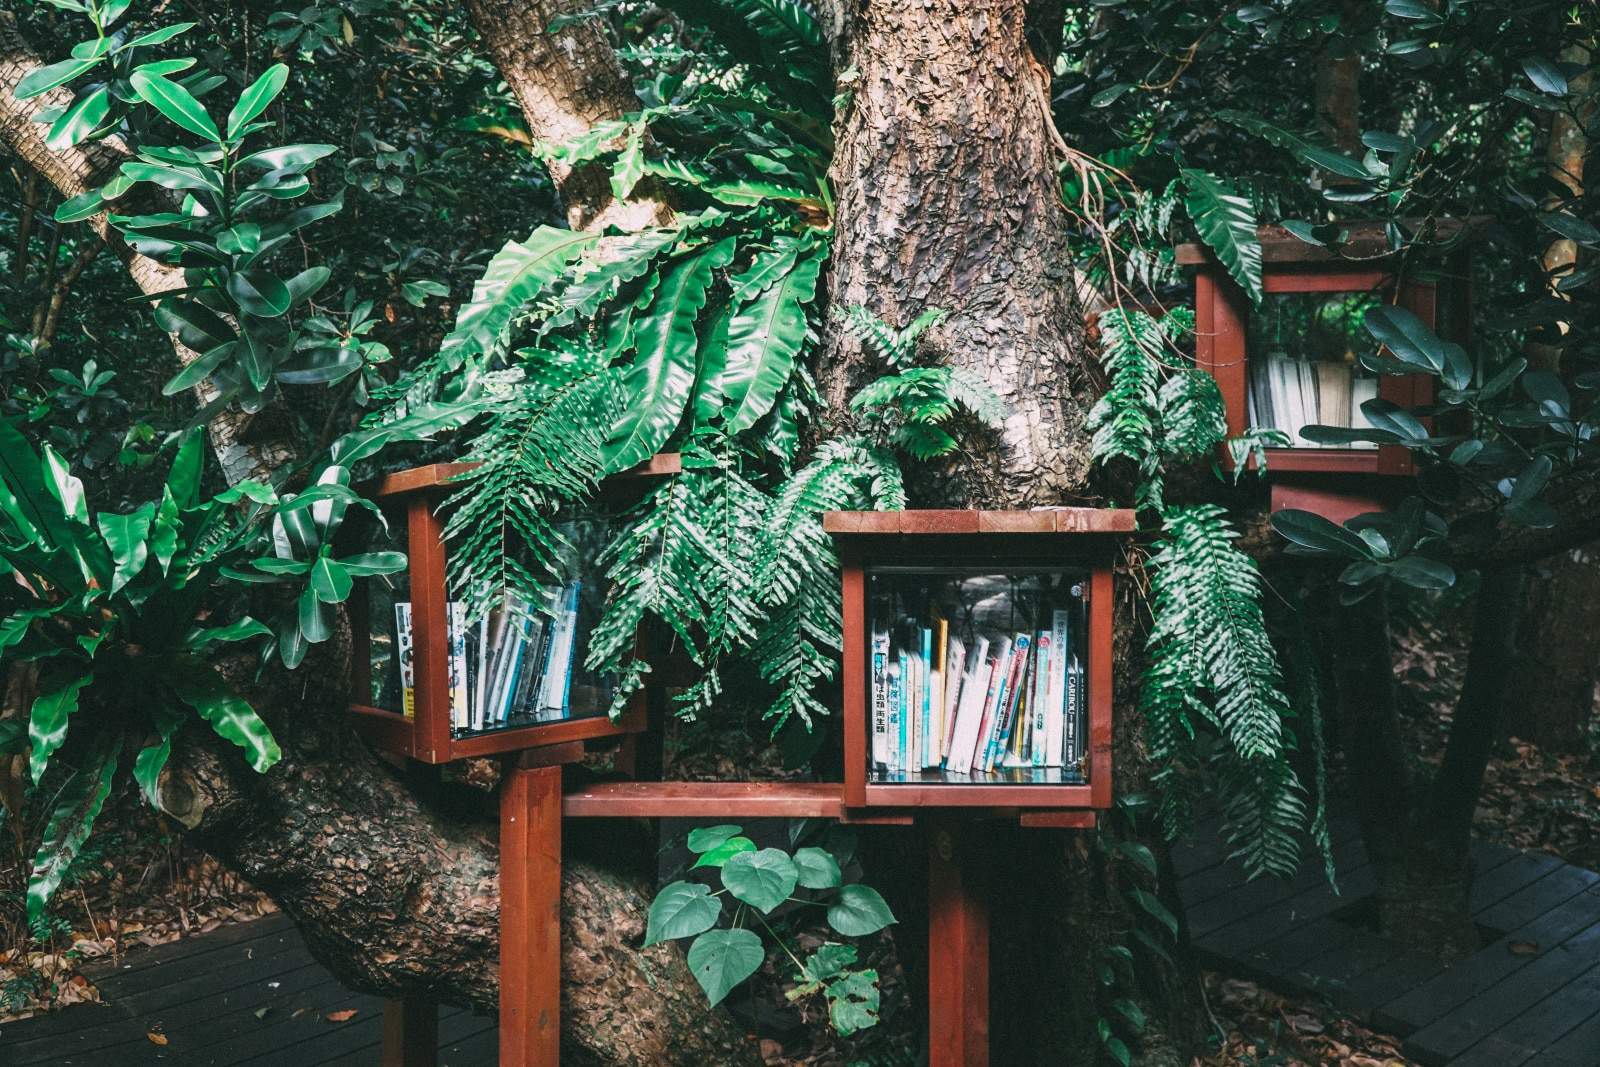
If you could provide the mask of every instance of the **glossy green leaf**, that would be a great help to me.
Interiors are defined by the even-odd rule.
[[[48,904],[87,839],[112,787],[119,748],[115,735],[108,734],[97,746],[89,762],[75,773],[58,795],[39,848],[35,855],[28,883],[26,907],[30,922],[42,921]]]
[[[143,71],[135,70],[130,77],[130,83],[139,97],[154,107],[173,123],[190,132],[214,142],[222,141],[219,131],[203,107],[186,88],[163,77],[153,76]]]
[[[794,861],[798,871],[798,884],[806,888],[813,889],[824,889],[837,887],[842,883],[842,877],[839,865],[833,855],[824,849],[813,847],[805,847],[797,850],[794,855]]]
[[[161,773],[170,757],[172,739],[182,722],[181,716],[170,708],[161,707],[154,710],[153,715],[159,739],[157,743],[143,747],[136,756],[132,774],[152,809],[161,810],[159,800],[159,781]]]
[[[1359,536],[1320,515],[1297,509],[1283,509],[1273,514],[1271,520],[1274,530],[1294,544],[1313,551],[1329,553],[1353,559],[1370,559],[1372,555],[1370,548]]]
[[[207,378],[214,371],[235,356],[239,347],[239,342],[229,342],[211,348],[189,363],[162,386],[162,394],[168,396],[174,395],[194,387]]]
[[[358,554],[342,558],[338,561],[351,576],[362,577],[394,573],[404,570],[407,565],[406,553],[395,551]]]
[[[613,166],[610,183],[613,194],[619,200],[626,200],[644,174],[643,136],[644,128],[642,123],[633,126],[622,150]]]
[[[341,603],[347,598],[353,586],[353,580],[348,570],[333,559],[323,556],[316,560],[310,572],[310,587],[324,604]]]
[[[714,269],[727,265],[735,250],[735,239],[728,238],[676,265],[664,274],[654,299],[639,319],[635,339],[637,355],[624,380],[623,387],[628,399],[604,450],[608,470],[622,470],[648,459],[665,443],[682,417],[695,376],[697,337],[694,324],[705,304]]]
[[[230,643],[248,640],[253,637],[270,635],[272,631],[268,626],[253,617],[245,616],[225,626],[210,628],[195,628],[188,633],[184,640],[184,647],[191,651],[199,651],[214,643]]]
[[[691,869],[704,867],[719,868],[736,855],[756,851],[757,847],[751,839],[743,836],[733,836],[705,851],[693,864]]]
[[[143,34],[128,41],[118,51],[135,48],[152,46],[163,43],[185,33],[197,24],[193,22],[181,22]]]
[[[285,314],[292,306],[293,298],[286,284],[273,274],[264,270],[252,269],[230,274],[226,287],[229,294],[234,297],[245,312],[265,318],[272,318]]]
[[[747,929],[731,930],[710,930],[698,937],[688,950],[687,959],[691,972],[706,994],[711,1006],[720,1003],[735,986],[757,971],[765,957],[759,936]]]
[[[336,145],[317,143],[304,143],[272,147],[255,152],[241,158],[236,166],[241,168],[251,167],[266,171],[305,168],[338,150]]]
[[[687,836],[687,848],[696,854],[707,852],[742,832],[742,827],[734,824],[719,824],[714,826],[694,828]]]
[[[78,710],[80,692],[93,681],[93,673],[86,671],[81,674],[50,677],[41,683],[41,688],[32,705],[29,714],[29,733],[31,748],[29,764],[31,779],[36,784],[41,780],[52,754],[61,747],[67,736],[69,717]]]
[[[71,473],[67,461],[46,443],[41,447],[41,470],[46,488],[59,504],[66,517],[80,524],[87,525],[90,519],[83,482]]]
[[[192,707],[221,738],[241,747],[251,768],[263,774],[281,758],[281,750],[268,729],[249,704],[232,692],[224,681],[209,668],[195,663],[193,669],[179,672],[170,682],[181,700]]]
[[[136,576],[146,563],[149,553],[148,539],[156,510],[155,503],[146,503],[131,513],[123,514],[101,512],[96,515],[96,523],[111,553],[115,568],[110,591],[116,593]]]
[[[841,888],[838,899],[827,911],[827,920],[834,930],[846,936],[865,936],[876,932],[897,921],[878,891],[861,884],[851,884]]]
[[[280,93],[287,81],[289,69],[285,64],[279,63],[269,68],[241,94],[227,119],[227,137],[231,140],[236,139],[244,126],[264,111]]]
[[[52,125],[47,135],[46,146],[54,151],[61,151],[80,143],[96,130],[109,114],[111,99],[109,90],[103,86],[77,99]]]
[[[1262,251],[1257,232],[1258,223],[1250,201],[1239,194],[1226,180],[1197,169],[1184,168],[1179,173],[1186,190],[1185,207],[1202,241],[1214,252],[1221,263],[1257,304],[1263,300]]]
[[[722,883],[734,897],[765,913],[769,913],[788,898],[797,884],[799,870],[788,854],[779,849],[770,848],[734,855],[721,868]]]
[[[698,935],[713,927],[720,916],[722,908],[720,899],[711,895],[709,887],[704,884],[678,881],[664,887],[652,903],[648,914],[645,947],[669,940]]]
[[[69,223],[92,217],[105,209],[100,190],[90,190],[71,198],[58,206],[53,215],[56,222]]]
[[[101,56],[89,59],[68,59],[32,71],[18,82],[13,93],[16,100],[26,100],[67,83],[98,64]]]
[[[798,260],[782,280],[759,293],[751,302],[739,308],[729,321],[726,362],[721,381],[727,430],[736,433],[753,427],[771,408],[792,373],[795,360],[804,345],[808,327],[805,306],[813,300],[823,256],[814,254]]]
[[[1443,372],[1446,364],[1445,345],[1422,320],[1409,310],[1395,305],[1382,305],[1368,309],[1364,317],[1364,323],[1369,333],[1389,350],[1395,358],[1416,368],[1437,373]]]
[[[297,619],[300,631],[308,643],[316,644],[328,640],[333,634],[333,616],[328,606],[317,597],[309,586],[302,592],[297,601]]]
[[[441,344],[438,355],[446,370],[458,368],[467,360],[489,353],[502,344],[513,317],[542,293],[582,251],[596,240],[595,235],[542,226],[522,242],[509,242],[491,260],[468,302],[461,308],[452,331]]]

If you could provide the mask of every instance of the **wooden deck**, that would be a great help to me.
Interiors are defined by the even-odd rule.
[[[1341,895],[1329,891],[1318,864],[1307,864],[1293,881],[1259,880],[1248,885],[1210,823],[1177,845],[1173,858],[1194,944],[1206,965],[1289,992],[1323,996],[1382,1031],[1404,1037],[1404,1053],[1428,1067],[1600,1067],[1600,874],[1570,866],[1553,857],[1479,842],[1473,849],[1477,867],[1472,893],[1473,916],[1487,937],[1483,949],[1448,968],[1401,949],[1362,924],[1362,902],[1373,890],[1373,876],[1353,821],[1335,821],[1333,833]]]
[[[312,960],[300,935],[285,917],[274,916],[139,952],[120,968],[109,962],[84,967],[109,1003],[77,1005],[45,1016],[0,1026],[0,1063],[8,1067],[108,1067],[156,1063],[203,1067],[243,1064],[260,1066],[379,1065],[384,1001],[346,990],[325,968]],[[495,1022],[457,1009],[444,1008],[439,1021],[441,1067],[492,1067],[497,1058]],[[354,1015],[339,1023],[329,1017],[353,1009]],[[165,1046],[150,1040],[151,1032],[166,1037]]]

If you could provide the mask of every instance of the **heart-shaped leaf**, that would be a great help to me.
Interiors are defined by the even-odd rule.
[[[757,846],[748,837],[734,836],[709,849],[697,859],[692,868],[712,867],[719,868],[736,855],[756,851]]]
[[[742,827],[734,824],[720,824],[715,826],[694,828],[687,836],[687,846],[690,851],[698,854],[709,851],[719,845],[742,832]]]
[[[764,960],[764,952],[759,937],[748,929],[712,930],[700,935],[688,950],[687,961],[693,975],[706,994],[711,1006],[720,1003],[734,986],[754,973]]]
[[[886,903],[877,891],[868,886],[857,884],[842,886],[838,900],[827,910],[827,920],[834,930],[846,936],[865,936],[876,932],[897,921]]]
[[[769,913],[788,898],[797,884],[799,870],[794,861],[782,850],[770,848],[752,852],[743,852],[730,858],[722,867],[722,883],[734,897],[765,913]]]
[[[714,926],[721,913],[721,899],[711,896],[709,887],[703,884],[680,881],[670,884],[662,889],[649,909],[645,942],[646,947],[663,941],[692,936],[702,933]]]
[[[801,886],[811,889],[825,889],[840,886],[842,879],[840,868],[832,854],[823,849],[814,847],[804,847],[795,852],[794,861],[799,873],[798,881]]]

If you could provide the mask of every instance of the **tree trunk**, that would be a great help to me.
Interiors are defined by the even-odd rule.
[[[261,686],[247,687],[252,664],[240,664],[239,677],[284,750],[282,762],[265,775],[255,774],[207,731],[185,731],[161,780],[161,807],[189,829],[192,839],[271,896],[300,927],[316,957],[355,988],[390,996],[417,996],[493,1014],[498,998],[499,871],[492,797],[464,788],[455,794],[420,773],[406,780],[375,757],[349,728],[345,711],[348,641],[321,644],[296,672],[273,671]],[[710,1011],[675,945],[639,949],[654,885],[656,844],[633,825],[581,820],[565,824],[562,906],[563,1063],[628,1067],[756,1063],[745,1035],[726,1012]]]
[[[1597,687],[1600,683],[1600,541],[1546,560],[1527,581],[1520,611],[1517,657],[1512,669],[1511,691],[1517,694],[1516,711],[1504,724],[1505,732],[1556,752],[1581,752],[1597,712]]]
[[[554,16],[585,11],[590,5],[576,0],[467,0],[466,8],[492,58],[520,105],[529,131],[536,140],[558,144],[577,137],[595,125],[637,109],[639,103],[603,33],[591,19],[574,23],[553,34],[545,31]],[[550,163],[550,170],[565,203],[569,226],[574,229],[599,229],[609,224],[631,229],[669,222],[671,211],[652,180],[642,181],[627,201],[613,198],[604,168]]]
[[[1444,760],[1430,783],[1414,781],[1399,725],[1387,606],[1380,593],[1335,614],[1334,653],[1340,712],[1340,732],[1354,782],[1354,797],[1366,849],[1377,876],[1376,898],[1380,931],[1389,939],[1445,960],[1459,958],[1481,948],[1468,903],[1473,873],[1470,849],[1472,821],[1509,686],[1523,573],[1518,566],[1485,571],[1479,589],[1469,666],[1452,720]]]
[[[1020,508],[1063,504],[1087,495],[1090,461],[1085,416],[1097,395],[1068,250],[1069,216],[1061,201],[1058,168],[1067,154],[1049,116],[1049,69],[1030,48],[1029,40],[1057,40],[1060,25],[1037,27],[1044,15],[1015,0],[975,7],[945,0],[906,4],[878,0],[856,6],[840,68],[855,71],[848,104],[840,118],[831,181],[838,202],[828,300],[837,309],[860,303],[898,328],[930,306],[946,308],[951,316],[925,341],[949,363],[981,374],[1011,409],[999,440],[976,442],[930,486],[913,487],[918,504]],[[993,1063],[1091,1063],[1099,1056],[1095,1017],[1103,1015],[1090,962],[1105,944],[1124,942],[1130,921],[1086,835],[994,825],[985,831],[1003,855],[992,932]],[[1191,973],[1159,974],[1144,1062],[1160,1062],[1158,1030],[1181,1050],[1196,1037],[1197,1001]],[[866,374],[862,350],[834,320],[826,327],[818,379],[831,419],[845,419],[847,399]],[[1136,792],[1147,779],[1134,715],[1118,715],[1114,777],[1118,793]],[[1133,708],[1136,680],[1132,599],[1118,604],[1116,707]]]

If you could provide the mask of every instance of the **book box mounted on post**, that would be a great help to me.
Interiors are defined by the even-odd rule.
[[[832,512],[823,520],[841,555],[843,589],[843,712],[846,808],[928,809],[951,808],[1017,811],[1104,809],[1111,804],[1112,574],[1118,536],[1135,530],[1134,512],[1124,510],[1064,509],[1029,511],[972,511]]]
[[[587,638],[603,607],[606,590],[595,561],[608,539],[604,519],[577,518],[558,525],[571,549],[544,605],[512,603],[469,622],[463,603],[449,599],[446,577],[447,551],[439,505],[455,490],[450,481],[469,468],[461,464],[437,464],[388,475],[367,493],[384,513],[389,531],[371,533],[405,549],[409,567],[402,573],[361,583],[350,600],[353,637],[351,710],[359,729],[377,748],[428,764],[638,734],[646,728],[646,693],[636,693],[618,722],[607,715],[614,691],[610,679],[585,669]],[[674,470],[677,457],[663,455],[622,478],[635,479]]]
[[[1299,431],[1312,424],[1359,428],[1366,425],[1361,403],[1378,397],[1407,408],[1428,405],[1433,399],[1433,379],[1427,375],[1379,376],[1362,365],[1361,357],[1380,348],[1362,324],[1368,308],[1395,302],[1453,340],[1451,328],[1470,321],[1465,311],[1467,267],[1464,253],[1456,253],[1441,277],[1396,276],[1402,265],[1389,249],[1382,225],[1349,225],[1349,239],[1336,250],[1306,243],[1277,225],[1260,228],[1264,299],[1256,306],[1205,245],[1185,244],[1176,248],[1176,262],[1195,270],[1196,363],[1218,382],[1226,408],[1228,434],[1234,437],[1252,425],[1287,432],[1292,444],[1266,451],[1272,511],[1293,507],[1315,511],[1336,522],[1387,505],[1398,488],[1391,479],[1415,473],[1409,451],[1397,445],[1331,444],[1309,441]],[[1440,239],[1458,235],[1462,224],[1448,220],[1437,225]]]

